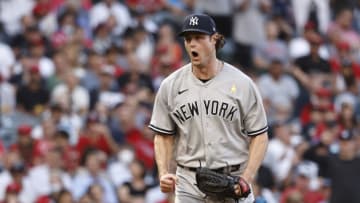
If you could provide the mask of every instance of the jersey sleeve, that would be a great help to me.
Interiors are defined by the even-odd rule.
[[[149,128],[153,130],[153,131],[162,135],[174,135],[176,132],[175,128],[175,124],[172,119],[170,115],[170,113],[168,101],[169,96],[168,95],[169,93],[167,89],[166,83],[163,82],[160,87],[159,90],[156,95],[152,114],[149,126]]]
[[[251,81],[249,86],[249,90],[248,94],[247,105],[248,106],[245,110],[245,115],[244,119],[245,129],[247,133],[247,135],[251,137],[259,135],[265,132],[267,132],[268,128],[266,114],[261,97],[259,91],[254,82]]]

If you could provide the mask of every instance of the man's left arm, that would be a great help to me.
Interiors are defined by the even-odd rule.
[[[257,172],[264,158],[268,143],[268,136],[267,132],[263,133],[251,138],[249,148],[249,157],[247,165],[242,175],[241,176],[249,183],[253,182],[255,178]]]
[[[249,183],[253,182],[255,178],[257,172],[264,158],[268,143],[268,136],[267,132],[268,128],[267,124],[266,113],[263,105],[262,98],[258,89],[254,82],[250,80],[249,87],[249,91],[243,95],[246,99],[244,101],[244,106],[248,107],[244,109],[245,114],[244,121],[246,131],[248,136],[250,140],[249,147],[248,151],[249,151],[248,163],[241,177]]]

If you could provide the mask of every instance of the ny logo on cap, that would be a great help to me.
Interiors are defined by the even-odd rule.
[[[190,20],[189,25],[193,26],[198,25],[199,18],[195,16],[191,17]]]

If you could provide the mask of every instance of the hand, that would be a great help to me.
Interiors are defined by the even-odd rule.
[[[234,187],[235,194],[240,196],[241,194],[241,189],[239,184],[236,184]]]
[[[160,188],[163,193],[167,193],[174,192],[175,190],[175,185],[177,181],[177,179],[176,175],[167,173],[169,174],[165,174],[160,177]]]
[[[242,177],[240,177],[239,183],[234,186],[234,191],[236,195],[241,196],[247,197],[250,192],[252,192],[249,190],[251,190],[249,185],[247,181]]]

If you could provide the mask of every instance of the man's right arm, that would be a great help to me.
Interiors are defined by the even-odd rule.
[[[160,177],[165,174],[168,173],[170,161],[171,159],[173,148],[174,137],[173,136],[156,134],[154,140],[155,155],[156,161],[158,167],[159,177]]]
[[[160,181],[160,185],[161,191],[166,193],[175,191],[174,190],[175,185],[176,181],[176,177],[175,174],[171,174],[169,171],[171,158],[172,158],[173,152],[174,136],[168,135],[164,135],[156,134],[154,139],[155,157],[158,169],[158,172]]]

